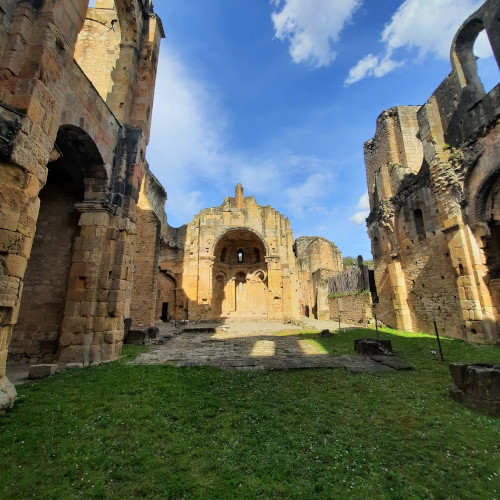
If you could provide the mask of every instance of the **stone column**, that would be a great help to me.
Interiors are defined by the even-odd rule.
[[[391,263],[388,267],[389,276],[393,290],[393,304],[396,320],[396,328],[403,331],[412,331],[412,324],[410,312],[408,307],[406,283],[404,274],[402,269],[401,262],[399,258],[394,257]]]
[[[283,319],[283,292],[282,288],[283,284],[279,258],[273,256],[265,258],[268,269],[268,280],[269,296],[270,300],[268,309],[269,313],[269,319]]]
[[[1,180],[0,185],[0,357],[0,412],[12,404],[15,396],[15,390],[5,376],[5,372],[8,348],[18,316],[22,292],[22,283],[30,254],[35,232],[40,203],[38,194],[45,179],[41,170],[40,177],[15,164],[0,161]]]
[[[213,256],[200,256],[199,261],[198,302],[198,307],[200,319],[210,319],[212,313],[210,312],[209,308],[212,301],[212,270],[215,259]]]
[[[123,317],[126,291],[130,278],[130,271],[124,264],[124,255],[131,254],[130,243],[123,241],[127,236],[117,228],[117,219],[114,215],[115,207],[106,203],[83,202],[75,204],[81,214],[79,223],[80,229],[79,234],[75,239],[69,277],[64,316],[61,329],[59,363],[79,363],[85,365],[96,362],[114,360],[118,357],[123,335]]]

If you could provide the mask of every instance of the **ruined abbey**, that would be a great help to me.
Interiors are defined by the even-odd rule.
[[[0,7],[0,411],[12,404],[16,392],[6,376],[6,363],[54,364],[82,367],[118,359],[127,328],[152,328],[157,321],[183,320],[196,321],[230,319],[297,321],[304,315],[327,320],[330,316],[327,282],[343,272],[342,254],[334,244],[320,237],[293,238],[289,220],[270,206],[260,206],[253,196],[245,196],[241,185],[218,206],[202,210],[190,223],[179,228],[169,227],[164,209],[166,191],[152,174],[146,160],[162,26],[150,0],[99,0],[89,9],[87,0],[4,0]],[[498,342],[500,329],[500,148],[499,131],[500,95],[498,86],[486,95],[477,74],[472,45],[482,29],[488,33],[496,58],[500,62],[500,0],[490,0],[459,29],[451,50],[452,72],[424,106],[399,106],[386,111],[378,119],[375,137],[364,145],[371,212],[368,221],[375,267],[374,310],[384,323],[405,330],[431,331],[434,319],[443,334],[479,342]]]
[[[383,112],[378,118],[375,137],[365,144],[366,171],[371,212],[367,220],[374,261],[378,300],[375,309],[382,321],[401,330],[433,332],[435,320],[440,331],[446,335],[475,342],[497,342],[500,338],[500,127],[500,89],[498,85],[486,94],[478,75],[473,46],[478,35],[485,29],[496,60],[500,64],[500,1],[489,0],[464,23],[455,36],[451,49],[452,71],[423,106],[398,106]]]
[[[149,134],[159,47],[163,32],[160,20],[153,12],[150,0],[97,0],[95,8],[88,9],[88,0],[26,1],[4,0],[0,7],[0,407],[5,408],[14,398],[14,389],[5,375],[7,357],[39,363],[51,362],[87,364],[118,359],[121,350],[125,317],[129,316],[133,283],[134,249],[139,196],[148,168],[145,157]]]

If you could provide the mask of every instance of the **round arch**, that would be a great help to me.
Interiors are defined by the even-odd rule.
[[[262,235],[256,231],[250,228],[242,227],[233,227],[224,230],[214,241],[211,248],[210,252],[212,256],[215,256],[215,252],[218,246],[219,242],[221,242],[225,237],[231,233],[240,232],[246,232],[251,233],[259,239],[265,249],[265,257],[270,257],[270,250],[269,246]]]
[[[226,229],[214,241],[211,250],[213,258],[212,277],[212,290],[211,309],[214,317],[268,318],[268,297],[269,293],[267,281],[268,271],[264,256],[269,256],[269,247],[265,242],[260,234],[253,230],[240,227]]]
[[[81,201],[93,201],[104,202],[108,201],[111,186],[110,185],[111,169],[105,165],[103,159],[97,146],[90,136],[82,129],[73,125],[65,124],[60,127],[58,131],[48,168],[63,170],[68,173],[83,186],[84,192]]]

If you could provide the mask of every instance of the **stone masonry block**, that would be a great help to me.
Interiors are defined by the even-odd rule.
[[[90,353],[90,346],[69,346],[62,349],[57,362],[64,364],[73,363],[80,363],[84,365],[88,365],[89,361]]]
[[[27,259],[23,257],[15,255],[7,255],[4,260],[4,264],[6,272],[11,276],[17,277],[19,278],[23,278],[27,265]]]
[[[40,364],[38,365],[32,365],[30,366],[28,378],[31,379],[37,379],[46,378],[52,376],[58,370],[59,366],[56,364]]]

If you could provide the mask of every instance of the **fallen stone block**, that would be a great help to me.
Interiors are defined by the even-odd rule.
[[[392,349],[392,345],[390,340],[369,338],[359,339],[354,340],[354,348],[356,352],[360,355],[368,356],[385,355],[394,355]]]
[[[158,337],[159,332],[159,328],[157,327],[150,327],[147,331],[147,338],[150,340],[156,340]]]
[[[124,344],[131,345],[145,345],[146,337],[146,332],[143,330],[130,330],[128,333],[127,337],[125,339]]]
[[[475,364],[449,364],[451,380],[449,388],[449,394],[452,399],[475,411],[486,414],[491,416],[500,417],[500,365],[496,365],[483,363]]]
[[[58,364],[39,364],[37,365],[32,365],[30,366],[28,378],[33,380],[36,379],[40,379],[49,377],[56,373],[59,368]]]

